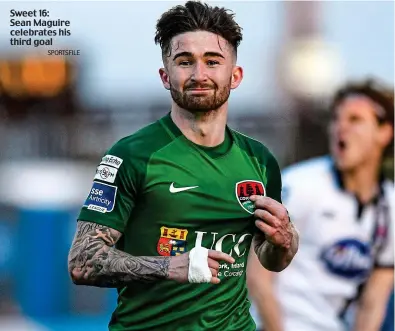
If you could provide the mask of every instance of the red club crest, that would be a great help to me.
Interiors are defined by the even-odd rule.
[[[244,209],[252,215],[254,211],[254,204],[250,201],[249,197],[252,195],[257,195],[266,196],[266,191],[264,186],[262,182],[258,181],[250,180],[244,180],[236,183],[236,196],[240,205]]]

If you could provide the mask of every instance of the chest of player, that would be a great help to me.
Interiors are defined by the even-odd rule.
[[[172,148],[172,153],[158,152],[148,165],[144,185],[138,195],[137,204],[133,211],[128,231],[130,239],[128,249],[135,254],[148,254],[175,255],[188,251],[196,246],[200,246],[225,252],[235,257],[242,268],[255,229],[253,213],[253,205],[248,197],[253,194],[261,195],[266,194],[266,182],[265,171],[255,158],[251,158],[236,148],[232,148],[230,152],[215,159],[200,151],[189,148],[184,145],[180,145],[179,149]]]
[[[383,216],[378,214],[376,206],[372,205],[367,205],[360,211],[357,201],[354,198],[346,194],[329,199],[320,201],[310,215],[307,229],[309,240],[319,246],[333,242],[345,238],[355,238],[364,242],[368,242],[372,239],[378,220],[377,218]]]
[[[180,155],[174,158],[151,163],[148,169],[144,189],[142,193],[142,204],[154,206],[149,213],[155,213],[162,221],[176,219],[178,224],[185,222],[192,226],[194,222],[199,223],[209,221],[250,217],[253,209],[248,197],[253,194],[261,195],[265,194],[266,179],[260,165],[252,159],[240,154],[236,150],[220,158],[214,159],[202,153],[192,152],[186,155]]]
[[[323,268],[333,274],[350,280],[355,279],[360,280],[365,278],[371,268],[380,245],[384,243],[386,229],[384,216],[376,206],[372,204],[366,206],[361,210],[355,198],[347,194],[338,194],[330,199],[320,202],[310,217],[309,226],[306,231],[305,236],[310,248],[315,254]]]

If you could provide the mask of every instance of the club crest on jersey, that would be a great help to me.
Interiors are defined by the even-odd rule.
[[[244,180],[236,183],[235,193],[239,203],[243,209],[252,214],[254,213],[254,204],[251,202],[249,197],[252,195],[258,195],[265,196],[266,194],[265,188],[262,182],[257,181],[253,180]]]
[[[329,272],[341,277],[348,278],[346,279],[364,278],[368,275],[372,265],[371,249],[369,245],[358,240],[354,239],[343,239],[325,248],[324,249],[321,254],[321,259]]]
[[[164,226],[160,228],[160,238],[157,244],[157,251],[160,255],[165,256],[174,256],[179,255],[187,251],[187,241],[186,241],[188,233],[187,229],[168,228]]]

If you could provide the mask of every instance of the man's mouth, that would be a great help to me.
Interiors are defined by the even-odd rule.
[[[204,91],[214,89],[211,87],[190,87],[188,88],[187,89],[187,90],[196,91]]]
[[[337,146],[338,144],[338,149],[341,151],[345,151],[346,147],[347,147],[347,143],[343,140],[339,140]]]

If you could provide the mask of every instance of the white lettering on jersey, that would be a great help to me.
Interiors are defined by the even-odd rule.
[[[240,245],[243,244],[247,236],[252,236],[252,234],[248,233],[243,234],[239,237],[237,241],[236,240],[236,234],[226,234],[216,240],[217,233],[212,232],[211,234],[213,239],[212,242],[210,249],[214,249],[218,251],[223,252],[223,241],[226,240],[232,240],[233,243],[236,243],[230,251],[231,252],[224,252],[232,256],[234,252],[238,257],[239,257],[243,256],[246,252],[246,247],[241,253],[240,250]],[[203,236],[208,232],[195,231],[196,235],[197,233],[196,239],[195,246],[198,247],[202,246]]]
[[[248,233],[243,234],[239,236],[236,234],[231,234],[229,233],[222,236],[216,240],[218,233],[212,232],[211,231],[212,241],[210,249],[223,252],[223,242],[226,241],[231,240],[233,244],[236,243],[231,249],[229,253],[225,252],[231,256],[235,254],[238,258],[242,256],[246,253],[247,249],[246,247],[241,253],[240,251],[240,245],[243,244],[247,236],[252,236],[252,234]],[[240,277],[244,274],[245,270],[245,266],[244,262],[240,263],[236,263],[230,264],[222,262],[224,263],[220,263],[218,277]],[[204,235],[208,232],[195,231],[196,237],[195,247],[202,247],[202,243]]]
[[[94,182],[88,196],[83,206],[88,208],[87,209],[104,213],[111,212],[114,208],[117,191],[117,187],[99,182]]]

